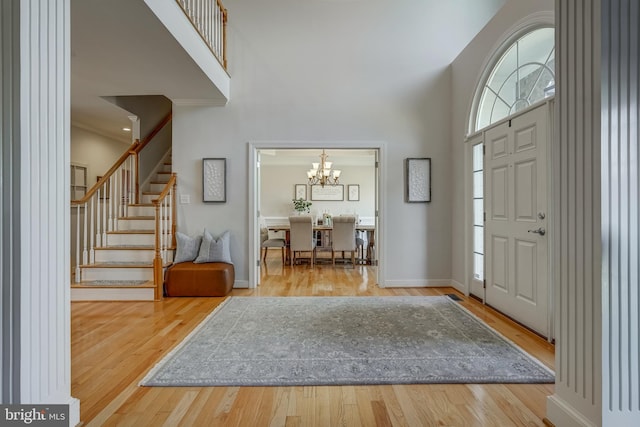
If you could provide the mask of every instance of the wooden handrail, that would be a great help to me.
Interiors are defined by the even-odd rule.
[[[140,140],[136,140],[120,157],[112,166],[97,182],[94,186],[89,189],[82,199],[76,200],[71,200],[71,205],[80,205],[88,202],[93,195],[97,192],[99,188],[105,184],[119,167],[126,161],[131,154],[135,153],[136,147],[140,144]]]
[[[167,182],[164,188],[158,196],[158,198],[152,200],[153,205],[159,205],[162,201],[169,193],[169,192],[176,182],[177,176],[176,178],[176,173],[172,173],[170,178]]]
[[[142,141],[137,140],[129,147],[103,176],[98,180],[96,184],[89,189],[82,199],[71,201],[71,205],[80,205],[88,202],[93,195],[106,183],[115,172],[127,159],[130,155],[134,155],[136,163],[135,168],[136,176],[138,172],[138,155],[141,151],[164,127],[172,118],[172,112],[169,112]],[[138,202],[139,194],[139,180],[137,175],[135,178],[135,192],[136,202]]]
[[[139,143],[135,150],[136,153],[140,153],[141,150],[145,148],[148,143],[163,129],[165,125],[171,121],[172,117],[172,112],[170,112],[162,119],[161,119],[151,132]]]
[[[153,265],[154,289],[154,299],[158,300],[162,299],[163,269],[163,262],[162,251],[165,247],[161,247],[161,237],[164,232],[160,223],[166,219],[161,214],[161,205],[166,197],[170,194],[171,190],[173,189],[171,204],[172,213],[175,213],[175,202],[176,196],[175,192],[177,180],[175,173],[172,173],[169,180],[157,198],[152,200],[154,206],[155,216],[155,245]],[[176,218],[172,215],[171,217],[172,223],[170,224],[172,236],[172,244],[175,249],[175,226]]]

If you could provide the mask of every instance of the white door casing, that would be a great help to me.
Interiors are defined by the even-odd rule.
[[[548,134],[547,130],[548,104],[544,103],[537,107],[489,129],[485,133],[485,249],[486,303],[492,306],[544,336],[550,336],[548,299],[549,291],[548,268],[547,202],[547,154]]]

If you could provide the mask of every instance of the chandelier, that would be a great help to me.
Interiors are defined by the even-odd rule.
[[[312,169],[307,171],[307,175],[310,185],[320,184],[322,188],[326,185],[337,185],[341,171],[339,170],[331,170],[332,162],[325,161],[328,157],[323,149],[322,153],[320,156],[322,162],[316,163],[317,162],[312,163]]]

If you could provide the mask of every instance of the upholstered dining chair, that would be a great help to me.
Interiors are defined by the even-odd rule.
[[[291,266],[293,266],[295,261],[296,255],[302,252],[310,252],[311,266],[313,269],[315,258],[315,253],[316,243],[313,230],[313,218],[309,215],[289,216],[290,228],[290,238]]]
[[[364,243],[362,239],[356,237],[356,216],[346,215],[342,216],[337,216],[333,217],[332,246],[332,262],[335,266],[335,252],[343,252],[343,258],[344,256],[344,252],[351,252],[351,261],[354,267],[356,262],[356,252]]]
[[[269,231],[265,228],[261,228],[261,249],[263,252],[262,258],[264,263],[266,260],[267,252],[269,248],[281,248],[283,267],[285,262],[285,255],[286,241],[284,237],[280,238],[274,237],[270,238]]]

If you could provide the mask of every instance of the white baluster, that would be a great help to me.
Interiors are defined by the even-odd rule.
[[[76,254],[75,283],[79,283],[81,279],[80,276],[80,206],[78,203],[77,207],[76,216]]]
[[[114,187],[113,176],[109,176],[109,191],[108,212],[109,216],[108,223],[108,230],[113,232],[114,228],[113,215],[114,193]]]
[[[130,173],[128,178],[128,184],[129,204],[135,203],[137,195],[136,190],[136,177],[138,174],[136,167],[135,157],[130,155]]]
[[[122,191],[120,182],[121,178],[123,167],[122,165],[116,172],[114,176],[114,201],[115,199],[114,208],[114,230],[119,230],[119,219],[121,215],[121,209],[122,201],[120,196]]]
[[[104,196],[102,204],[102,240],[104,246],[108,245],[107,244],[107,213],[108,195],[106,191],[106,181],[105,183],[103,192]]]
[[[96,216],[96,247],[102,247],[103,245],[101,237],[101,200],[102,188],[97,189]]]
[[[119,185],[121,193],[121,216],[126,216],[128,211],[128,206],[130,198],[130,189],[129,182],[130,184],[131,166],[131,160],[132,156],[130,155],[127,160],[123,165],[123,170],[119,177],[120,183]]]
[[[94,238],[95,234],[94,233],[95,211],[95,200],[96,196],[95,195],[91,197],[91,205],[90,228],[90,252],[89,256],[90,264],[95,264],[95,242]]]
[[[212,48],[214,51],[215,55],[219,57],[218,44],[219,35],[220,15],[220,11],[218,6],[216,5],[214,17],[215,27]]]
[[[87,265],[88,263],[88,255],[87,222],[87,215],[88,217],[87,208],[87,203],[84,203],[84,217],[83,238],[84,247],[83,252],[83,265]]]

